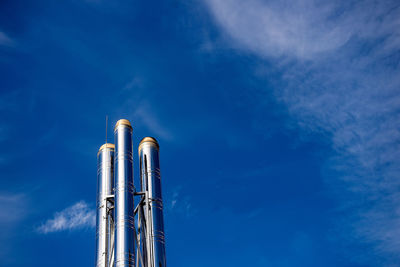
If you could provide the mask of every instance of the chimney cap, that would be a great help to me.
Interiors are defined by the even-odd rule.
[[[146,143],[147,143],[154,146],[158,149],[159,149],[159,145],[156,139],[152,137],[146,137],[142,139],[139,145],[139,150],[138,148],[139,152],[141,150],[141,146],[145,144]]]
[[[111,143],[106,143],[102,145],[99,149],[98,154],[104,149],[107,148],[109,148],[113,150],[115,149],[115,145]]]
[[[119,125],[123,125],[127,126],[131,129],[132,129],[131,122],[130,124],[129,120],[125,119],[122,119],[118,120],[115,126],[114,131],[116,130]]]

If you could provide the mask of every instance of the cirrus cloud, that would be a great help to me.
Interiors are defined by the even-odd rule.
[[[90,209],[88,204],[84,201],[79,201],[73,205],[61,211],[54,214],[53,218],[47,220],[47,221],[37,228],[37,232],[45,234],[53,232],[58,232],[68,230],[72,230],[86,228],[91,228],[95,227],[96,221],[96,215],[95,210]]]
[[[293,123],[305,132],[320,133],[332,146],[332,156],[326,160],[323,172],[328,187],[338,201],[338,208],[345,217],[340,219],[340,227],[344,238],[351,242],[371,245],[374,252],[370,255],[381,263],[390,264],[399,261],[400,243],[398,239],[400,215],[400,180],[400,130],[398,123],[400,116],[400,77],[399,73],[400,33],[400,9],[395,1],[378,2],[374,1],[355,2],[343,1],[328,2],[315,0],[271,1],[208,0],[207,5],[215,21],[226,38],[226,42],[240,50],[252,53],[273,64],[281,74],[280,80],[275,82],[274,94],[279,102],[286,106]],[[261,67],[255,71],[256,75],[267,77],[269,72]]]

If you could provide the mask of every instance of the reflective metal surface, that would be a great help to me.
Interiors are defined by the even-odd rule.
[[[143,253],[145,261],[149,267],[166,267],[164,227],[162,194],[161,189],[161,180],[159,158],[159,146],[157,141],[151,137],[146,137],[141,142],[139,146],[140,171],[141,179],[141,191],[146,193],[144,216],[146,221],[146,235],[142,238],[146,239],[147,248]]]
[[[115,206],[114,210],[115,218],[115,267],[135,266],[135,249],[134,240],[135,236],[134,221],[134,194],[133,171],[132,137],[132,128],[128,120],[119,120],[116,125],[114,131],[116,148],[115,151]]]
[[[120,125],[126,125],[128,127],[132,128],[130,123],[129,120],[125,119],[121,119],[119,120],[118,120],[114,128],[114,131],[116,131],[117,127]]]
[[[103,267],[107,266],[109,246],[110,246],[110,235],[112,235],[113,229],[109,224],[107,210],[108,210],[107,203],[107,196],[112,195],[114,175],[114,144],[104,144],[100,149],[97,156],[98,157],[97,176],[97,210],[96,233],[96,267]]]
[[[98,159],[98,169],[97,176],[98,180],[97,203],[96,248],[96,267],[166,267],[163,209],[159,160],[159,146],[157,140],[151,137],[146,137],[139,143],[140,175],[141,192],[136,192],[134,188],[133,173],[132,126],[128,120],[122,119],[117,122],[114,129],[115,145],[107,143],[101,146],[97,155]],[[134,196],[139,198],[136,208],[134,204]],[[137,218],[137,229],[135,229],[135,222]]]

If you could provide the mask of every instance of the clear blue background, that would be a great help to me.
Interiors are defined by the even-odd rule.
[[[246,50],[220,26],[211,5],[198,1],[33,1],[3,0],[0,4],[0,71],[0,143],[0,202],[2,206],[0,221],[0,266],[93,266],[95,254],[95,230],[91,225],[44,234],[36,229],[59,212],[79,201],[85,201],[91,209],[95,209],[96,187],[96,152],[105,141],[105,115],[109,116],[108,140],[113,143],[113,126],[118,119],[125,118],[133,122],[135,158],[137,145],[144,136],[153,136],[159,139],[165,214],[167,266],[398,266],[398,248],[382,245],[380,236],[371,238],[353,229],[359,227],[357,215],[369,204],[367,194],[351,193],[344,177],[359,175],[351,166],[344,169],[331,167],[332,160],[346,164],[358,156],[345,157],[335,142],[335,132],[323,127],[304,127],[311,121],[297,117],[291,106],[279,92],[285,88],[299,87],[317,75],[311,60],[286,55],[284,48],[279,56],[261,55],[252,48]],[[371,40],[351,37],[343,45],[353,60],[368,58],[368,51],[384,47],[382,40],[392,33]],[[398,69],[399,53],[396,46],[386,60],[379,59],[369,70],[387,68],[394,72]],[[299,78],[289,81],[285,77],[294,65],[299,66]],[[376,176],[385,179],[378,166],[373,165]],[[357,80],[348,83],[350,91],[357,87]],[[395,100],[395,109],[388,110],[398,115],[399,106]],[[329,55],[343,54],[343,46]],[[394,206],[389,205],[390,214],[397,217]],[[383,4],[396,12],[395,3]],[[328,74],[331,68],[321,63],[318,72],[326,66]],[[138,176],[137,159],[135,165],[135,180]],[[388,144],[398,144],[396,136]],[[335,88],[343,85],[335,83],[328,85]],[[381,223],[375,220],[370,227]],[[318,87],[319,80],[312,85]]]

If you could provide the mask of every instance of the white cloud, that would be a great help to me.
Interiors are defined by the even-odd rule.
[[[270,1],[250,0],[246,1],[234,0],[207,0],[206,2],[217,23],[231,40],[235,41],[235,45],[243,49],[251,51],[265,57],[295,57],[299,59],[308,59],[323,55],[328,52],[334,51],[342,46],[353,37],[369,38],[389,34],[389,40],[383,49],[392,49],[400,45],[400,38],[399,31],[391,31],[400,25],[400,20],[395,11],[386,8],[382,5],[369,1],[358,3],[335,1],[310,0],[280,1]]]
[[[2,142],[6,140],[8,136],[7,134],[8,128],[4,127],[6,126],[4,125],[1,126],[0,124],[0,142]],[[1,160],[0,162],[1,164]]]
[[[207,0],[208,6],[217,23],[237,48],[253,53],[273,63],[282,73],[282,79],[276,83],[275,94],[278,100],[286,106],[295,123],[307,132],[317,132],[329,139],[335,154],[327,161],[325,174],[327,184],[338,200],[342,209],[347,212],[346,223],[341,225],[344,235],[352,241],[371,244],[377,254],[386,259],[388,265],[393,261],[399,261],[400,243],[397,237],[400,232],[400,179],[400,122],[400,79],[398,58],[400,47],[400,10],[393,3],[386,1],[365,1],[361,3],[304,0],[292,1],[273,1]],[[257,69],[257,75],[269,72]]]
[[[175,199],[171,201],[171,208],[174,208],[177,202],[177,200]]]
[[[179,194],[180,196],[181,186],[178,186],[174,191],[172,196],[171,205],[170,203],[170,208],[173,209],[175,208],[178,202]]]
[[[160,121],[154,112],[154,108],[153,110],[148,103],[143,101],[134,112],[134,122],[143,124],[146,128],[147,127],[150,132],[154,133],[157,137],[170,141],[174,138],[172,134],[166,126],[162,123]]]
[[[241,46],[263,55],[270,56],[274,56],[293,55],[300,58],[308,58],[319,53],[333,50],[343,45],[349,38],[351,34],[346,27],[348,22],[348,17],[338,16],[334,19],[330,19],[335,12],[338,12],[337,8],[332,2],[326,1],[272,1],[264,2],[257,0],[242,1],[238,0],[208,0],[207,2],[218,24],[224,29],[227,34]]]
[[[0,31],[0,46],[12,46],[14,45],[14,41],[3,32]]]
[[[27,202],[26,197],[24,194],[17,194],[1,193],[0,196],[0,206],[2,207],[2,211],[0,213],[0,225],[2,225],[14,223],[21,220],[25,217],[27,213],[26,202]]]
[[[48,220],[43,224],[37,228],[38,232],[46,234],[46,233],[63,231],[68,230],[80,229],[88,227],[93,228],[96,224],[96,214],[95,210],[89,208],[88,204],[84,201],[80,201],[69,207],[59,212],[55,213],[53,218]]]
[[[351,229],[354,235],[349,235],[346,228],[346,238],[353,237],[358,242],[373,244],[377,253],[394,252],[400,252],[400,244],[392,234],[400,231],[399,221],[400,195],[398,191],[400,187],[400,145],[400,133],[398,128],[400,100],[398,93],[400,88],[400,79],[395,73],[388,70],[383,74],[378,74],[374,66],[370,68],[374,73],[368,74],[361,70],[359,64],[347,64],[333,60],[338,65],[329,67],[329,70],[320,70],[320,63],[313,66],[311,70],[305,72],[297,66],[289,70],[285,79],[289,85],[284,89],[275,93],[286,106],[297,124],[307,131],[321,133],[329,138],[335,153],[333,157],[328,160],[324,173],[327,177],[326,182],[333,191],[344,209],[351,213],[347,227]],[[335,171],[336,175],[332,176],[331,171]],[[353,75],[346,74],[345,70]]]
[[[17,235],[18,235],[24,220],[26,219],[30,211],[29,206],[30,202],[25,194],[21,193],[16,193],[0,192],[0,205],[1,209],[0,214],[0,261],[4,264],[9,264],[13,260],[10,256],[11,251],[15,250],[16,245],[15,242]]]
[[[156,104],[148,102],[148,93],[147,91],[149,82],[145,79],[139,76],[135,76],[120,89],[119,93],[120,97],[124,99],[115,111],[111,116],[119,119],[121,116],[129,118],[135,131],[136,128],[147,129],[148,135],[152,135],[157,139],[163,139],[167,141],[173,141],[176,137],[171,133],[170,124],[165,123],[162,118],[163,113],[157,112],[160,106],[152,106]]]
[[[176,214],[183,215],[186,217],[191,217],[198,212],[197,211],[194,207],[193,208],[191,197],[183,194],[182,193],[182,186],[177,186],[174,190],[172,194],[172,197],[169,202],[169,205],[166,205],[167,209],[166,211],[169,212]]]

